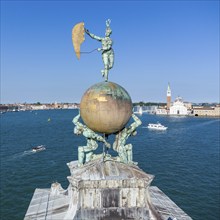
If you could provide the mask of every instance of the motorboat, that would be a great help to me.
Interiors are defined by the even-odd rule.
[[[38,145],[40,146],[34,147],[32,148],[32,152],[37,152],[42,151],[46,149],[44,145]]]
[[[164,126],[158,122],[156,124],[150,123],[149,123],[147,127],[148,129],[161,130],[167,130],[165,129],[169,128]]]

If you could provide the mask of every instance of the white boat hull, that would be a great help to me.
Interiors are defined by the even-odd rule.
[[[32,152],[37,152],[42,151],[46,149],[43,145],[36,147],[32,149]]]
[[[157,130],[167,130],[167,127],[162,128],[158,128],[148,127],[148,129]]]
[[[149,129],[156,130],[167,130],[168,127],[166,127],[162,125],[159,123],[155,124],[148,124],[147,128]]]

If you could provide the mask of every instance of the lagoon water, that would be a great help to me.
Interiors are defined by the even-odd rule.
[[[156,176],[151,185],[156,185],[190,216],[196,220],[216,220],[220,219],[220,148],[219,144],[220,140],[219,132],[220,126],[220,119],[212,118],[184,117],[169,117],[144,114],[140,117],[143,123],[138,129],[138,133],[135,137],[131,137],[130,141],[133,145],[134,159],[145,172]],[[82,137],[73,135],[72,118],[77,115],[78,110],[46,110],[42,111],[11,112],[1,115],[1,189],[0,220],[19,220],[23,219],[33,195],[35,188],[49,188],[52,183],[56,181],[60,182],[65,189],[68,185],[67,177],[69,174],[69,170],[66,163],[77,159],[77,146],[84,145],[86,140]],[[158,121],[168,127],[168,131],[151,131],[146,128],[148,123],[155,123]],[[31,152],[31,147],[44,144],[47,150],[36,153]],[[98,151],[102,150],[101,145]],[[48,118],[52,119],[48,122]],[[112,141],[111,136],[109,141]]]

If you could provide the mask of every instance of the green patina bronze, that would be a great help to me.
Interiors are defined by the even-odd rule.
[[[73,30],[73,41],[75,50],[78,58],[80,57],[80,45],[84,40],[84,31],[92,38],[101,42],[103,46],[97,50],[102,52],[102,57],[104,65],[104,69],[101,71],[105,81],[94,85],[87,89],[82,98],[80,104],[80,114],[76,116],[73,120],[75,126],[74,133],[77,135],[82,135],[86,138],[87,142],[86,146],[78,146],[78,166],[81,166],[85,163],[98,158],[103,157],[103,160],[114,160],[129,164],[137,164],[133,162],[132,144],[128,144],[126,143],[129,137],[136,134],[136,129],[141,123],[140,119],[131,112],[133,107],[131,98],[127,91],[121,86],[113,82],[108,82],[108,74],[114,63],[114,53],[112,47],[113,42],[110,37],[112,31],[110,28],[110,22],[109,18],[106,22],[106,30],[105,37],[101,38],[91,33],[86,29],[84,27],[84,23],[82,22],[76,25]],[[110,135],[115,135],[115,140],[113,144],[113,149],[118,153],[118,157],[113,157],[105,151],[112,146],[104,139]],[[102,154],[94,154],[94,152],[98,147],[98,142],[102,142],[105,149]],[[132,116],[133,123],[126,127],[126,126]],[[79,122],[80,116],[84,124]]]
[[[77,135],[83,135],[86,139],[87,141],[87,145],[85,146],[79,146],[78,149],[78,166],[82,166],[83,164],[92,160],[93,156],[93,151],[97,149],[98,148],[98,144],[97,141],[99,142],[103,142],[107,148],[110,148],[110,144],[101,136],[97,134],[86,126],[79,122],[80,114],[78,114],[73,120],[74,125],[75,123],[74,133]]]
[[[100,37],[95,35],[91,33],[90,33],[88,29],[85,29],[85,33],[91,37],[91,38],[101,42],[102,43],[102,47],[97,50],[102,52],[102,57],[104,65],[104,69],[102,70],[101,71],[103,78],[104,76],[105,81],[108,81],[108,76],[109,70],[113,67],[114,61],[114,52],[112,48],[113,42],[110,36],[112,32],[111,27],[110,29],[110,24],[111,20],[109,18],[106,22],[106,28],[105,37]]]
[[[119,99],[131,101],[131,98],[127,91],[121,86],[113,82],[100,82],[102,83],[98,83],[90,87],[86,92],[87,93],[95,93],[99,95],[102,94],[110,95],[113,99]]]
[[[127,139],[131,136],[137,135],[136,134],[136,128],[142,124],[142,123],[138,117],[136,115],[132,114],[132,117],[134,121],[130,126],[124,128],[120,131],[116,133],[115,141],[114,141],[113,145],[113,149],[117,152],[118,152],[119,157],[119,161],[124,163],[133,164],[138,164],[134,162],[133,161],[133,155],[132,148],[132,144],[126,144]]]

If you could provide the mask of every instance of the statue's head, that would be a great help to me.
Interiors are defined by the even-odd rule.
[[[83,127],[77,126],[75,126],[74,130],[74,134],[79,135],[83,133]]]
[[[110,27],[111,20],[109,19],[107,20],[106,21],[106,30],[105,35],[108,37],[111,35],[112,31]]]
[[[137,131],[135,129],[131,134],[131,136],[135,136],[137,133]]]

